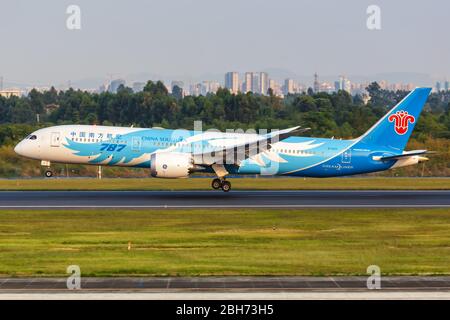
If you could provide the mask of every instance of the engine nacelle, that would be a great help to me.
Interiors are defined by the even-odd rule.
[[[151,176],[159,178],[183,178],[188,177],[191,172],[194,168],[193,160],[191,154],[181,153],[174,153],[155,153],[151,155]]]

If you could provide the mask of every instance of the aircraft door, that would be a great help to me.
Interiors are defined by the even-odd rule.
[[[51,147],[59,147],[60,145],[60,132],[52,132],[51,135],[51,142],[50,140]]]

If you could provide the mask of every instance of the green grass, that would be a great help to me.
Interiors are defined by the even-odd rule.
[[[197,210],[110,211],[106,210],[66,211],[0,211],[0,276],[65,276],[66,267],[74,263],[81,267],[82,275],[91,276],[242,275],[365,275],[368,265],[377,264],[384,275],[393,274],[450,274],[450,209],[372,209],[306,210],[231,210],[221,211]],[[133,248],[129,252],[127,247],[130,240]]]
[[[333,189],[430,189],[450,189],[450,178],[388,178],[372,177],[370,178],[327,178],[323,179],[315,178],[248,178],[230,179],[233,189],[262,190],[266,189],[283,190]],[[211,179],[207,178],[177,179],[134,178],[132,179],[104,179],[100,180],[91,178],[85,178],[83,179],[32,179],[0,180],[0,190],[210,190]]]

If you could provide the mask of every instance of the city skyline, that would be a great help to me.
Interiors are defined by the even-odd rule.
[[[352,95],[360,95],[366,102],[368,98],[368,93],[366,89],[373,80],[359,82],[353,81],[343,74],[331,81],[324,80],[320,78],[317,72],[313,74],[313,80],[311,84],[304,83],[292,78],[286,78],[281,82],[274,79],[266,72],[256,71],[248,71],[244,73],[240,73],[236,71],[230,71],[224,74],[223,82],[216,80],[203,80],[199,82],[190,82],[186,83],[181,80],[171,80],[170,83],[163,83],[166,87],[169,93],[174,94],[178,97],[206,95],[210,93],[216,93],[219,88],[227,88],[232,94],[253,92],[254,94],[265,95],[272,94],[279,97],[283,97],[289,94],[299,94],[309,92],[309,89],[316,93],[321,92],[331,93],[341,91],[345,91]],[[107,92],[116,94],[121,85],[129,88],[134,92],[143,91],[147,81],[127,81],[122,78],[113,78],[111,74],[111,79],[97,88],[92,88],[85,91],[98,93]],[[43,92],[49,90],[51,86],[37,87],[29,87],[24,89],[10,88],[3,89],[3,78],[0,76],[0,96],[6,97],[26,95],[33,89]],[[390,82],[386,80],[377,81],[381,89],[393,91],[410,91],[417,87],[416,83],[408,82]],[[437,81],[432,88],[434,92],[449,91],[450,87],[449,81],[445,79],[444,81]],[[58,90],[65,90],[71,88],[70,82],[66,88],[55,88]]]
[[[220,86],[227,87],[223,74],[211,75],[207,75],[203,77],[183,76],[163,76],[146,73],[142,73],[138,75],[129,75],[125,76],[114,74],[109,74],[103,77],[75,80],[69,80],[63,83],[40,83],[36,84],[28,83],[18,83],[9,81],[9,79],[0,75],[0,89],[18,89],[52,87],[63,90],[70,87],[77,89],[92,91],[102,87],[107,87],[111,81],[118,80],[126,81],[127,86],[131,87],[135,84],[141,87],[148,81],[161,81],[168,86],[173,82],[180,82],[187,85],[192,85],[203,82],[218,82]],[[320,75],[321,81],[325,82],[329,82],[336,87],[336,81],[341,81],[341,77],[348,79],[350,78],[353,82],[366,83],[375,81],[381,83],[413,83],[417,86],[436,86],[437,82],[441,83],[442,87],[449,81],[450,77],[443,77],[433,78],[426,74],[410,73],[387,73],[375,75],[349,75],[345,72],[335,75]],[[287,79],[291,79],[306,86],[314,88],[314,75],[297,75],[286,70],[276,70],[275,75],[266,71],[225,72],[225,78],[228,73],[235,73],[240,81],[244,78],[246,73],[251,74],[255,74],[256,82],[261,73],[267,75],[268,83],[273,80],[282,83]],[[240,82],[238,88],[233,92],[242,91],[253,91],[262,93],[259,88],[251,87],[247,90],[240,86],[244,83]]]

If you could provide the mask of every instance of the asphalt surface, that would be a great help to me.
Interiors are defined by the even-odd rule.
[[[326,291],[341,292],[368,291],[367,282],[367,277],[193,277],[185,278],[181,277],[151,278],[86,278],[82,277],[80,290],[69,290],[73,291],[92,292],[267,292],[301,292]],[[436,277],[402,276],[400,277],[382,277],[380,283],[380,289],[388,291],[403,291],[407,292],[420,291],[433,291],[450,292],[450,277]],[[0,278],[0,293],[29,292],[62,292],[69,291],[67,284],[67,278]]]
[[[315,191],[233,191],[228,193],[210,190],[212,191],[8,191],[0,192],[0,209],[23,208],[35,209],[42,208],[143,208],[279,208],[309,208],[323,207],[327,208],[352,207],[364,208],[379,207],[446,207],[450,207],[450,190],[438,191]]]

